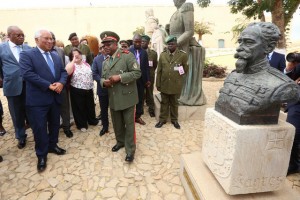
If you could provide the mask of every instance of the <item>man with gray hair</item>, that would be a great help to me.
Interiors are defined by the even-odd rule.
[[[34,136],[36,154],[38,158],[37,169],[39,173],[45,170],[47,165],[47,153],[53,153],[60,155],[65,154],[65,150],[57,146],[60,121],[60,106],[62,102],[61,92],[67,80],[67,73],[59,56],[51,52],[53,41],[51,33],[47,30],[40,30],[35,33],[35,39],[37,47],[30,50],[21,52],[20,59],[21,73],[26,83],[26,111]]]
[[[298,94],[298,86],[289,78],[276,69],[271,67],[266,56],[269,52],[273,51],[280,37],[280,32],[277,26],[269,22],[260,22],[256,23],[252,23],[245,29],[242,32],[238,39],[239,46],[236,50],[237,52],[234,56],[238,59],[236,63],[236,70],[229,74],[227,78],[224,82],[223,88],[221,88],[219,97],[215,105],[215,110],[239,124],[277,124],[278,120],[281,103],[286,102],[297,101],[299,97]]]

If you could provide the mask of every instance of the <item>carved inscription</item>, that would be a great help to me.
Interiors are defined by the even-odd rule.
[[[272,191],[278,189],[281,185],[285,178],[284,176],[274,177],[267,177],[251,178],[243,177],[241,174],[240,176],[233,178],[232,187],[240,189],[247,189],[253,191],[260,191],[260,189],[266,190],[264,189],[268,188]]]
[[[207,164],[212,172],[216,175],[225,178],[230,175],[233,161],[233,153],[235,149],[236,142],[234,130],[233,128],[223,121],[219,120],[210,113],[207,113],[205,123],[206,121],[205,127],[205,131],[203,141],[204,139],[203,146],[203,151],[208,162]]]

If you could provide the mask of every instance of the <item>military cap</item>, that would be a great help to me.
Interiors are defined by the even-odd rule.
[[[174,35],[170,35],[166,38],[165,42],[166,40],[166,43],[173,42],[177,42],[177,37],[173,36]]]
[[[143,40],[144,39],[148,41],[150,41],[151,38],[147,35],[143,35],[141,36]]]
[[[120,39],[118,35],[115,33],[111,31],[105,31],[101,33],[100,36],[100,37],[102,41],[101,43],[108,42],[112,41],[119,42]]]
[[[120,43],[118,44],[125,43],[129,46],[130,46],[130,43],[126,40],[122,40],[119,42]]]
[[[75,33],[71,33],[69,36],[68,40],[70,40],[75,36],[76,36],[78,35],[74,32]]]

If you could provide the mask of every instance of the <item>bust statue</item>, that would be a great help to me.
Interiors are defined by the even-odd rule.
[[[277,26],[269,22],[260,22],[256,23],[251,23],[247,28],[243,30],[238,39],[239,45],[234,56],[237,59],[236,64],[236,70],[230,73],[224,82],[224,85],[219,92],[220,93],[215,105],[215,110],[232,120],[241,125],[252,124],[277,124],[278,120],[281,103],[286,102],[297,101],[299,97],[298,90],[298,86],[288,77],[276,69],[270,66],[267,57],[268,53],[273,51],[280,37],[280,32]]]
[[[166,31],[159,25],[157,25],[154,30],[151,40],[151,48],[157,52],[158,58],[159,59],[160,54],[164,51],[166,46],[165,44],[165,40],[168,35]]]
[[[170,35],[173,35],[177,37],[177,44],[179,49],[184,51],[188,54],[189,58],[188,64],[189,66],[189,70],[185,77],[184,83],[179,100],[180,103],[186,105],[202,105],[206,103],[206,99],[203,93],[202,88],[202,78],[205,56],[205,49],[199,45],[193,36],[194,34],[194,8],[192,3],[185,3],[185,0],[173,0],[177,10],[172,16],[170,20],[170,25],[169,29]]]
[[[154,17],[153,9],[151,8],[145,11],[146,20],[145,25],[145,34],[151,37],[155,29],[158,25],[158,19]]]

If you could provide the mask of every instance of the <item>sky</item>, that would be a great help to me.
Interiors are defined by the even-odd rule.
[[[0,5],[1,5],[0,9],[29,8],[33,8],[56,7],[67,7],[88,6],[115,6],[138,5],[142,6],[165,5],[174,5],[172,0],[50,0],[0,0]],[[212,0],[213,5],[214,4],[226,4],[227,0]],[[185,2],[191,2],[195,4],[196,4],[197,0],[188,0]]]

